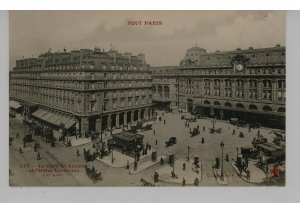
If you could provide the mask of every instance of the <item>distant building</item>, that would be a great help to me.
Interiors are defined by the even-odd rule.
[[[196,46],[187,50],[184,58],[180,63],[180,67],[175,67],[170,69],[170,67],[152,68],[153,80],[153,101],[160,101],[165,102],[164,91],[177,86],[177,96],[175,92],[173,98],[168,98],[171,106],[176,106],[180,109],[210,117],[215,117],[226,120],[234,117],[249,122],[256,122],[266,126],[285,128],[285,122],[286,76],[285,48],[277,44],[276,47],[255,49],[252,46],[245,50],[238,49],[234,51],[218,51],[211,53],[207,53],[205,49]]]
[[[32,118],[58,129],[63,124],[65,128],[72,129],[78,133],[85,134],[90,131],[101,132],[106,129],[117,128],[124,124],[138,120],[151,117],[151,87],[152,85],[151,72],[145,60],[145,55],[141,54],[134,56],[130,53],[121,54],[114,50],[106,52],[97,47],[93,50],[87,49],[74,50],[70,52],[58,52],[54,53],[50,50],[46,53],[40,55],[36,58],[23,59],[16,61],[16,66],[10,73],[10,99],[20,102],[25,108],[25,113],[30,114]],[[32,112],[29,107],[33,105],[36,106],[37,110]]]

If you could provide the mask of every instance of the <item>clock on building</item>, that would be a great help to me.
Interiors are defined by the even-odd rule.
[[[243,64],[236,64],[235,66],[235,70],[240,72],[241,71],[245,70],[244,69],[244,68]]]

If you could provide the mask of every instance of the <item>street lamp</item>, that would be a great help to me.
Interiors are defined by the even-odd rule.
[[[224,176],[223,171],[223,152],[224,144],[222,140],[220,144],[222,150],[222,154],[221,165],[221,177],[223,180],[223,174]]]
[[[113,152],[113,148],[111,148],[112,156],[112,161],[111,159],[112,165],[114,163]]]
[[[134,167],[134,171],[138,170],[137,169],[137,141],[135,138],[135,150],[134,148],[135,156]]]
[[[238,152],[239,148],[238,147],[236,148],[237,152],[237,156],[236,163],[238,159]]]
[[[189,154],[190,146],[188,146],[188,152],[187,159],[189,162]]]
[[[212,115],[212,121],[211,119],[212,125],[212,133],[216,132],[215,131],[215,125],[216,121],[215,120],[214,113],[210,114]]]

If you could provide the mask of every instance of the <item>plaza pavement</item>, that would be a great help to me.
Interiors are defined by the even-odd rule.
[[[159,175],[159,180],[165,182],[178,184],[182,184],[183,178],[186,180],[186,185],[193,185],[196,178],[198,178],[199,182],[201,182],[202,176],[202,170],[201,163],[199,163],[199,168],[197,173],[196,170],[194,163],[192,165],[192,161],[188,161],[180,159],[175,161],[174,170],[175,176],[173,179],[171,175],[173,170],[173,167],[166,163],[166,164],[156,171]],[[183,166],[184,162],[186,165],[185,170],[183,170]]]
[[[250,178],[248,181],[247,176],[247,175],[245,171],[242,171],[241,175],[237,166],[235,162],[232,162],[232,166],[242,179],[247,182],[252,183],[264,183],[262,182],[266,181],[266,175],[261,169],[257,168],[255,164],[257,163],[252,160],[251,159],[248,163],[248,168],[250,172]]]
[[[190,158],[198,154],[202,167],[202,178],[199,186],[219,186],[214,176],[212,167],[216,157],[221,157],[220,141],[224,141],[224,155],[228,153],[230,160],[235,160],[237,155],[236,148],[251,146],[251,142],[257,133],[257,130],[253,130],[249,133],[247,128],[238,128],[228,123],[219,121],[216,122],[216,128],[222,127],[222,133],[209,134],[208,130],[212,125],[210,119],[199,119],[194,123],[190,123],[190,128],[200,125],[200,134],[192,138],[189,133],[189,128],[184,127],[184,120],[180,120],[180,113],[165,113],[161,122],[154,123],[153,130],[140,132],[144,137],[144,143],[148,142],[158,153],[158,157],[171,153],[175,153],[175,160],[185,160],[187,153],[187,146],[190,146]],[[10,177],[11,185],[26,186],[135,186],[140,185],[140,179],[143,178],[150,182],[153,182],[152,176],[155,171],[163,167],[160,164],[154,165],[136,174],[132,175],[128,174],[128,169],[111,167],[99,161],[89,162],[89,164],[95,166],[96,170],[102,173],[103,177],[103,181],[95,184],[87,177],[83,169],[79,173],[73,174],[68,174],[58,178],[49,177],[45,177],[40,174],[32,174],[18,166],[22,163],[28,163],[33,165],[40,164],[58,164],[62,163],[81,164],[85,164],[83,153],[83,148],[88,149],[92,149],[92,143],[89,143],[75,147],[67,147],[63,145],[58,145],[51,147],[49,143],[43,142],[38,135],[33,138],[40,142],[42,160],[36,161],[36,153],[32,150],[21,154],[12,147],[10,147],[10,168],[15,175]],[[224,170],[227,176],[229,182],[228,186],[253,186],[253,183],[246,182],[238,176],[230,162],[224,162]],[[21,120],[14,118],[10,125],[10,135],[15,136],[17,131],[22,136],[23,129]],[[272,141],[273,133],[274,129],[260,128],[261,134]],[[170,147],[165,147],[165,142],[172,136],[177,137],[177,144]],[[165,186],[177,185],[174,183],[161,182],[160,185]],[[239,130],[245,134],[245,138],[238,137]],[[205,140],[205,144],[200,143],[202,136]],[[80,152],[80,156],[75,155],[78,148]],[[232,135],[232,129],[236,129],[236,134]],[[175,172],[182,169],[181,165],[179,168],[175,168]],[[202,126],[206,126],[206,131],[202,131]],[[166,125],[163,124],[163,120],[166,120]],[[155,129],[155,135],[152,134]],[[154,143],[158,140],[157,145]]]

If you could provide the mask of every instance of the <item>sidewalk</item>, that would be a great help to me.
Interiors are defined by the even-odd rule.
[[[213,168],[214,175],[218,184],[225,185],[227,185],[229,182],[225,173],[224,171],[223,174],[223,180],[221,177],[221,169],[219,169]]]
[[[155,171],[159,174],[159,179],[164,182],[182,184],[183,179],[184,177],[186,181],[186,185],[194,185],[194,182],[197,177],[200,183],[201,182],[202,176],[202,166],[200,162],[199,163],[200,168],[199,169],[198,174],[195,170],[195,165],[191,163],[193,162],[191,160],[190,162],[183,160],[177,160],[175,161],[174,172],[176,177],[174,178],[170,177],[173,170],[173,167],[172,167],[167,163],[161,168]],[[183,163],[187,164],[185,170],[183,170]]]
[[[112,163],[112,156],[111,152],[108,156],[104,156],[102,159],[98,158],[97,159],[97,160],[102,162],[112,167],[120,168],[128,166],[127,165],[128,162],[129,164],[129,165],[134,163],[135,159],[132,157],[121,153],[121,152],[114,150],[113,151],[114,163]],[[147,155],[142,155],[140,158],[140,162],[143,158],[144,159],[148,157],[151,156],[152,150],[148,150],[148,151]]]
[[[266,180],[266,176],[264,172],[260,169],[255,166],[253,161],[249,161],[248,166],[249,171],[250,169],[250,178],[248,181],[247,176],[245,171],[242,171],[242,174],[240,174],[238,167],[237,167],[235,162],[232,162],[231,164],[232,166],[241,178],[245,181],[251,183],[262,183]]]
[[[73,137],[69,140],[71,141],[71,145],[72,147],[76,147],[78,146],[87,144],[92,142],[91,139],[92,138],[77,138],[77,139],[74,137]]]
[[[159,158],[155,161],[149,160],[144,162],[140,164],[139,163],[136,171],[134,171],[134,166],[132,165],[129,170],[129,172],[131,175],[136,174],[149,168],[152,166],[153,166],[159,163],[161,158],[165,161],[166,160],[166,156],[162,155],[164,156],[158,157]]]

